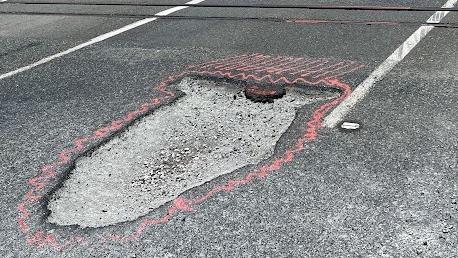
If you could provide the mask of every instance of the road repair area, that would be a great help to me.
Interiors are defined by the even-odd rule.
[[[0,0],[0,145],[1,223],[0,250],[3,257],[341,257],[458,257],[458,91],[458,0],[388,1],[349,0],[345,1],[219,1],[215,0],[171,1],[26,1]]]

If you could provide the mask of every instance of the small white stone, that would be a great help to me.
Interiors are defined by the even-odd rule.
[[[343,124],[342,122],[341,128],[349,130],[355,130],[359,128],[361,126],[357,123],[349,122],[344,122]]]

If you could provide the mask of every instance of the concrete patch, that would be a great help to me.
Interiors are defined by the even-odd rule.
[[[256,103],[244,97],[244,87],[200,80],[184,79],[178,86],[186,95],[169,106],[161,107],[151,115],[146,117],[123,134],[104,145],[87,157],[83,157],[76,161],[76,166],[62,188],[50,200],[48,206],[51,213],[47,221],[61,225],[78,225],[82,227],[101,227],[135,219],[177,197],[186,190],[200,185],[219,176],[250,164],[256,164],[272,155],[276,143],[293,121],[298,107],[316,100],[296,89],[289,89],[285,96],[270,103]]]

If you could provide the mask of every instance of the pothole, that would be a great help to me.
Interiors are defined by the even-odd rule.
[[[273,155],[276,143],[294,120],[297,109],[306,104],[334,95],[330,93],[322,94],[319,99],[294,88],[276,88],[273,95],[266,91],[247,99],[244,86],[185,78],[176,87],[186,94],[171,105],[161,107],[152,114],[144,118],[119,136],[113,139],[96,150],[89,156],[80,158],[75,162],[75,167],[68,179],[49,201],[48,208],[51,212],[48,221],[60,225],[77,225],[81,227],[101,227],[133,220],[174,199],[185,191],[218,177],[250,164],[256,164]],[[258,100],[259,95],[264,99]]]

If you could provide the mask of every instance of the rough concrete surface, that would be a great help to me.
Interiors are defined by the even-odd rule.
[[[297,90],[290,89],[286,95],[270,103],[257,103],[244,97],[244,87],[201,80],[185,79],[178,86],[186,95],[171,105],[163,107],[133,126],[119,137],[113,139],[90,155],[77,161],[75,169],[71,173],[70,178],[54,196],[47,207],[52,212],[48,221],[61,225],[78,225],[82,227],[101,227],[135,219],[175,198],[185,191],[215,178],[250,164],[255,164],[272,155],[276,143],[295,118],[296,108],[316,100]]]

